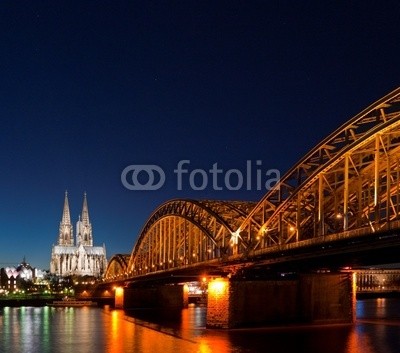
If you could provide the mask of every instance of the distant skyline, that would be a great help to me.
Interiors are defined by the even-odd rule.
[[[115,253],[130,253],[142,226],[157,206],[173,198],[259,200],[266,191],[257,189],[256,171],[278,170],[282,175],[308,151],[334,130],[365,108],[400,85],[400,66],[398,62],[400,31],[399,25],[400,5],[394,1],[333,2],[255,1],[143,1],[8,1],[0,3],[0,122],[2,135],[0,141],[0,240],[0,266],[20,263],[24,257],[33,266],[48,270],[52,244],[56,244],[65,191],[68,190],[72,221],[76,222],[82,206],[83,192],[87,193],[95,245],[106,244],[108,259]],[[121,182],[121,172],[130,165],[157,165],[165,172],[165,182],[161,188],[151,191],[128,190]],[[248,160],[252,165],[252,187],[248,189],[245,181],[239,191],[221,187],[227,170],[237,169],[245,176]],[[214,187],[211,173],[206,187],[195,190],[190,183],[190,172],[197,169],[211,170],[215,164],[225,172],[218,175],[218,188]],[[189,160],[179,190],[176,170],[180,161]],[[198,174],[191,184],[201,185]]]

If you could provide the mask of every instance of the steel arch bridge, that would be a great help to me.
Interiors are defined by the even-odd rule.
[[[231,254],[230,240],[235,231],[245,219],[255,204],[254,202],[199,200],[186,200],[179,199],[166,202],[155,210],[144,226],[134,247],[128,265],[128,275],[140,275],[156,271],[189,266],[221,258],[225,258]]]
[[[400,87],[367,108],[336,130],[313,149],[282,177],[279,183],[263,197],[257,205],[249,214],[238,230],[240,239],[238,252],[258,249],[293,243],[300,245],[317,238],[327,241],[334,238],[329,235],[340,234],[347,236],[354,236],[358,234],[375,232],[383,229],[399,218],[400,194]]]
[[[119,277],[123,274],[125,274],[126,276],[127,270],[127,266],[130,258],[130,254],[116,254],[112,256],[113,257],[109,260],[108,265],[106,271],[106,278],[112,279],[115,278]]]
[[[132,251],[126,270],[129,277],[197,265],[208,262],[246,259],[263,254],[268,254],[280,249],[290,249],[334,241],[338,239],[358,237],[392,228],[400,228],[400,89],[399,87],[355,116],[327,137],[307,154],[283,176],[279,182],[257,203],[247,202],[176,200],[169,201],[157,208],[146,222]]]

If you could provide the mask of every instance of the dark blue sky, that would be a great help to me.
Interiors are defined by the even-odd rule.
[[[87,194],[96,245],[106,244],[108,257],[115,253],[130,253],[142,225],[157,206],[171,198],[260,199],[264,190],[213,191],[210,179],[207,189],[191,191],[188,174],[183,176],[183,189],[178,191],[175,170],[180,159],[190,160],[189,171],[199,168],[210,170],[215,162],[224,171],[234,168],[246,172],[246,161],[262,161],[262,171],[275,167],[283,173],[324,137],[361,110],[399,85],[400,5],[395,1],[269,1],[3,1],[0,5],[0,120],[1,127],[0,156],[0,268],[6,263],[18,263],[24,255],[33,266],[49,268],[51,246],[57,239],[65,189],[69,191],[71,214],[75,223],[81,210],[84,190]],[[165,171],[166,184],[158,191],[129,191],[121,184],[121,171],[130,164],[157,164]]]

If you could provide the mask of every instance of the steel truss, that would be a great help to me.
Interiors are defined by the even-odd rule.
[[[137,242],[132,252],[128,267],[128,275],[140,275],[152,272],[186,266],[231,255],[233,251],[231,240],[235,235],[235,231],[243,221],[255,204],[251,202],[225,201],[215,201],[205,200],[201,201],[176,199],[165,203],[156,209],[142,229]]]
[[[130,257],[130,254],[116,254],[114,255],[113,255],[109,262],[104,276],[106,280],[112,280],[121,276],[122,275],[126,275],[127,273],[127,268]]]
[[[305,156],[302,160],[289,170],[275,187],[265,195],[240,226],[239,231],[242,244],[247,253],[257,250],[277,247],[292,243],[311,242],[315,239],[332,235],[347,232],[351,237],[350,231],[357,230],[353,235],[360,234],[360,229],[370,233],[390,226],[390,222],[399,219],[400,191],[400,88],[391,93],[366,109],[335,131]]]
[[[338,238],[358,236],[394,227],[400,228],[400,87],[367,108],[331,134],[306,155],[293,167],[280,180],[258,203],[218,201],[171,200],[158,207],[150,217],[141,231],[131,254],[126,275],[131,277],[148,273],[194,265],[211,260],[251,258],[251,256],[287,248],[330,241]]]

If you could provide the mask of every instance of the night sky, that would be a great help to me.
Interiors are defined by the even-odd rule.
[[[397,87],[400,82],[400,6],[397,1],[189,1],[31,1],[2,1],[0,5],[0,152],[0,267],[19,263],[24,256],[34,266],[48,270],[52,244],[56,243],[65,190],[68,190],[72,222],[76,222],[82,207],[83,193],[87,193],[95,245],[106,245],[108,258],[117,253],[130,253],[142,226],[157,206],[172,198],[259,200],[266,190],[257,190],[253,180],[251,189],[229,190],[224,183],[224,172],[238,168],[245,177],[247,160],[260,170],[277,169],[283,174],[317,143],[356,114]],[[123,168],[133,164],[155,164],[165,172],[165,184],[160,189],[151,191],[127,190],[120,181]],[[211,176],[204,190],[191,190],[189,173],[196,169],[210,170],[215,162],[222,171],[218,184],[223,190],[213,190]],[[182,175],[182,190],[178,190],[175,170],[180,160],[189,160],[185,167],[190,172]],[[144,184],[146,179],[141,172],[138,180]],[[198,174],[193,182],[201,185]]]

